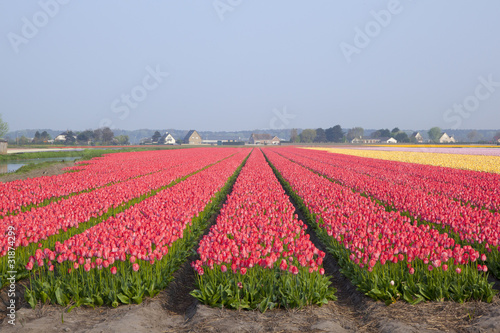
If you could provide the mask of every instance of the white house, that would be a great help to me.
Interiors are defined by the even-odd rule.
[[[423,143],[423,139],[422,135],[418,132],[415,132],[410,136],[410,140],[411,138],[413,142],[419,143]]]
[[[159,142],[168,145],[172,145],[176,143],[176,142],[175,138],[170,134],[172,133],[166,132],[159,140]]]
[[[64,132],[60,134],[55,138],[54,137],[54,142],[61,141],[66,141],[66,138],[68,134],[68,131],[67,131],[65,132]],[[76,141],[76,136],[74,136],[73,137]]]
[[[378,138],[380,139],[380,143],[386,143],[393,144],[397,143],[397,140],[395,138],[391,137],[390,138],[388,137],[380,137],[382,138]]]
[[[445,133],[441,133],[441,135],[439,139],[439,143],[454,143],[456,142],[452,134],[452,136],[447,135],[447,133],[443,132]]]

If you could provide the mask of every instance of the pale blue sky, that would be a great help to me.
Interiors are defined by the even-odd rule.
[[[450,1],[412,0],[371,1],[223,0],[211,1],[51,0],[29,1],[0,0],[0,111],[11,130],[41,128],[82,130],[107,125],[121,129],[164,128],[211,130],[236,130],[262,128],[324,128],[339,124],[343,127],[426,129],[431,127],[493,129],[500,127],[500,0],[473,1],[459,0]],[[453,109],[453,104],[467,104],[465,110]],[[155,80],[150,73],[160,71]],[[377,22],[374,13],[380,13]]]

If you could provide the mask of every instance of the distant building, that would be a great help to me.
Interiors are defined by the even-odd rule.
[[[167,132],[159,139],[159,141],[157,142],[168,145],[172,145],[176,143],[176,141],[174,137],[173,137],[171,133]]]
[[[410,140],[414,142],[421,143],[423,143],[424,140],[422,136],[419,132],[413,132],[410,137]]]
[[[8,141],[1,139],[0,140],[0,154],[7,154],[7,151]]]
[[[202,144],[202,139],[201,137],[196,130],[190,130],[186,135],[183,141],[185,144],[189,144],[198,145]]]
[[[66,138],[68,134],[68,131],[64,132],[60,134],[54,138],[54,142],[61,141],[66,141]],[[76,140],[76,136],[73,136],[75,140]]]
[[[397,140],[393,138],[380,138],[380,142],[383,143],[398,143],[398,140]]]
[[[380,143],[387,143],[392,144],[397,143],[397,140],[395,138],[391,137],[390,138],[388,137],[381,137],[380,139]]]
[[[366,137],[357,137],[351,140],[351,143],[358,144],[371,144],[380,143],[380,138],[374,138],[368,137],[364,136]]]
[[[453,136],[454,135],[450,136],[448,134],[444,132],[445,133],[441,133],[441,135],[439,139],[439,143],[454,143],[456,142]]]
[[[375,138],[367,137],[364,137],[360,138],[355,138],[351,140],[351,143],[357,144],[361,143],[362,144],[369,144],[388,143],[397,143],[397,140],[391,137],[392,138],[386,137]]]
[[[274,136],[274,137],[269,134],[257,134],[253,133],[250,138],[249,141],[250,144],[254,144],[275,145],[279,145],[280,143],[280,139],[276,136]]]

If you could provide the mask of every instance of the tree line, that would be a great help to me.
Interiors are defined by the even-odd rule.
[[[345,132],[339,124],[326,129],[321,128],[313,129],[304,129],[299,135],[297,129],[292,129],[291,134],[290,141],[296,143],[324,143],[329,142],[340,143],[349,142],[356,138],[363,138],[364,134],[364,129],[361,127],[354,127]],[[371,133],[370,137],[375,139],[386,137],[388,138],[393,137],[399,142],[411,142],[411,138],[407,134],[396,127],[390,131],[389,129],[380,129]]]
[[[95,130],[89,129],[82,131],[75,131],[69,130],[60,134],[64,135],[64,140],[57,140],[57,144],[70,145],[128,145],[130,144],[128,135],[123,135],[115,136],[112,130],[108,127],[96,129]],[[53,142],[50,134],[45,131],[41,132],[37,131],[32,139],[22,136],[15,141],[19,145],[36,144],[47,144]]]

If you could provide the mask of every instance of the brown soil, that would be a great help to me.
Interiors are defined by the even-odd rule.
[[[30,178],[34,178],[44,176],[49,176],[56,175],[64,173],[64,170],[61,169],[69,167],[74,166],[74,162],[65,162],[63,163],[56,163],[49,166],[49,167],[37,169],[32,170],[25,173],[0,174],[0,182],[8,182],[16,180],[24,180]]]
[[[185,265],[178,273],[175,282],[153,299],[146,299],[142,304],[122,306],[115,309],[107,307],[95,308],[77,308],[68,313],[66,308],[50,305],[38,306],[34,311],[24,303],[16,313],[16,326],[11,326],[5,318],[0,327],[2,332],[240,332],[426,332],[500,332],[500,300],[497,296],[491,304],[476,302],[461,304],[450,302],[436,303],[432,302],[415,305],[399,302],[389,307],[380,302],[375,302],[360,294],[352,288],[349,282],[335,276],[337,286],[344,286],[337,292],[338,300],[321,307],[312,306],[299,310],[273,310],[263,314],[257,311],[239,311],[211,308],[200,304],[186,293],[193,287],[194,275],[189,266]]]

